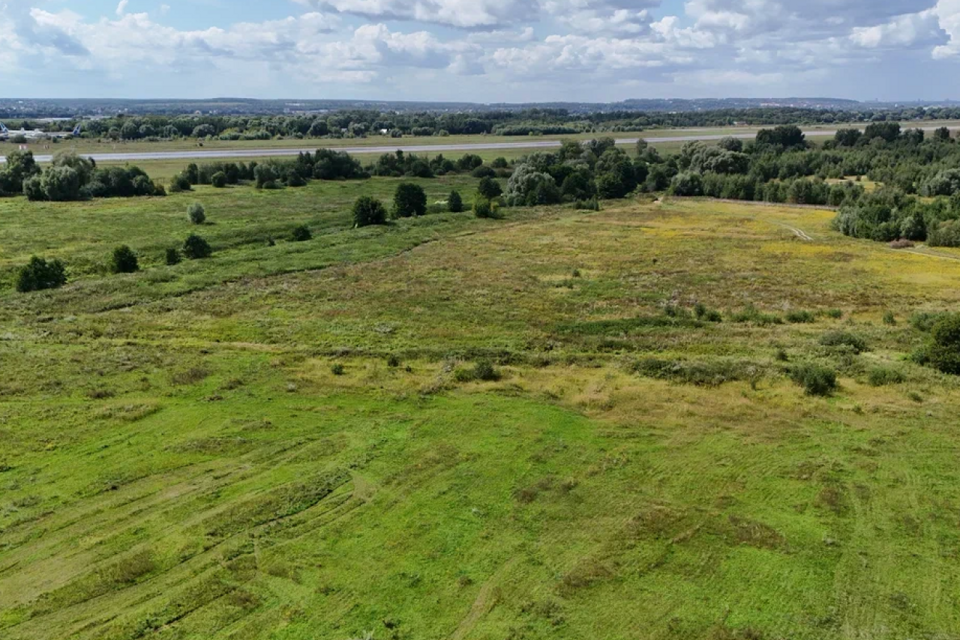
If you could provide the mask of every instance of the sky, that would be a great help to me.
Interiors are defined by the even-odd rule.
[[[218,97],[519,102],[567,101],[604,102],[635,98],[776,97],[830,97],[888,101],[960,99],[960,0],[0,0],[0,96],[30,98],[205,98]]]

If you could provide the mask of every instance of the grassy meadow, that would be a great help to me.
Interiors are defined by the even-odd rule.
[[[960,252],[945,249],[901,251],[834,233],[831,211],[697,200],[608,201],[599,213],[560,207],[505,210],[502,221],[445,213],[353,230],[349,207],[360,194],[389,200],[399,180],[377,178],[362,182],[314,182],[305,188],[260,192],[245,186],[144,199],[55,204],[0,199],[0,639],[21,640],[583,639],[880,639],[960,637],[960,383],[905,359],[926,340],[909,320],[915,313],[958,308]],[[61,290],[15,294],[14,271],[34,254],[65,261],[72,281]],[[841,388],[829,398],[809,397],[786,373],[803,362],[838,370]],[[213,257],[166,267],[162,254],[194,231],[211,241]],[[469,199],[477,180],[457,176],[420,181],[434,203],[456,188]],[[129,276],[108,273],[109,252],[121,243],[138,251],[142,270]],[[862,352],[822,344],[824,334],[853,333],[867,344]],[[191,226],[185,211],[194,200],[206,206],[208,224]],[[296,225],[309,224],[314,239],[295,243],[288,238]]]

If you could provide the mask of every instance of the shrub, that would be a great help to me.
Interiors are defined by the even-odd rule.
[[[835,331],[824,334],[819,341],[822,346],[833,348],[850,348],[854,353],[859,354],[868,350],[868,345],[864,339],[852,333],[840,331]]]
[[[45,199],[45,195],[40,176],[33,176],[23,180],[22,187],[24,195],[31,201],[42,201]]]
[[[763,370],[755,365],[743,362],[719,361],[696,361],[670,360],[655,358],[644,358],[632,364],[632,371],[640,376],[698,386],[719,386],[727,383],[744,380],[757,380],[762,376]]]
[[[884,313],[883,319],[883,323],[888,326],[895,326],[897,323],[896,319],[892,311],[888,311]]]
[[[308,241],[312,239],[312,233],[307,225],[299,225],[293,230],[291,238],[295,242],[301,242]]]
[[[185,174],[181,173],[176,175],[171,179],[170,186],[170,192],[173,193],[183,192],[192,190],[192,185],[188,177]]]
[[[211,177],[211,185],[216,188],[224,188],[228,185],[228,180],[227,176],[224,172],[220,171],[215,173]]]
[[[498,198],[502,195],[503,191],[499,183],[493,177],[482,177],[478,186],[478,192],[485,198],[492,201]]]
[[[496,381],[500,379],[500,374],[489,361],[480,361],[476,363],[474,370],[474,375],[477,380],[484,381]]]
[[[362,196],[354,203],[353,210],[353,219],[356,227],[361,227],[386,224],[387,214],[386,210],[381,201],[369,196]]]
[[[188,217],[191,222],[196,225],[200,225],[204,223],[206,219],[205,210],[202,204],[195,202],[188,207]]]
[[[837,387],[837,379],[836,372],[830,369],[814,364],[806,364],[793,368],[790,372],[791,379],[797,384],[803,387],[806,394],[810,396],[830,396]]]
[[[177,248],[168,248],[165,252],[165,261],[168,266],[176,265],[180,263],[182,258],[180,252]]]
[[[736,323],[751,323],[763,326],[774,324],[782,324],[783,320],[779,317],[771,314],[766,314],[761,312],[752,305],[749,305],[741,311],[734,313],[730,316],[731,320]]]
[[[960,375],[960,314],[943,316],[933,327],[930,344],[927,350],[927,357],[931,365],[941,372],[953,375]]]
[[[392,354],[387,358],[387,363],[388,367],[393,368],[397,368],[401,365],[401,361],[398,355]]]
[[[131,250],[129,246],[123,245],[115,249],[112,256],[111,270],[115,273],[133,273],[139,270],[138,258],[135,253]]]
[[[462,198],[458,191],[454,190],[449,194],[447,202],[447,207],[450,212],[457,213],[462,212],[464,208],[463,205]]]
[[[786,319],[788,323],[795,324],[808,324],[816,322],[814,314],[808,311],[801,311],[792,311],[786,314]]]
[[[345,366],[339,363],[337,363],[331,366],[331,373],[336,376],[341,376],[345,374]]]
[[[844,316],[842,310],[838,309],[830,309],[825,312],[826,316],[832,319],[840,319]]]
[[[189,259],[201,259],[209,257],[212,253],[212,249],[208,242],[201,237],[194,234],[192,234],[185,240],[182,251],[184,256]]]
[[[576,201],[575,206],[576,210],[581,210],[600,211],[600,204],[597,198],[594,197],[587,200],[580,200]]]
[[[393,211],[394,218],[405,218],[425,215],[427,206],[427,198],[423,188],[418,185],[408,183],[404,183],[397,186],[394,198]]]
[[[695,317],[699,320],[714,323],[718,323],[722,322],[722,315],[718,311],[709,309],[704,304],[699,303],[695,305],[694,312]]]
[[[496,171],[493,167],[485,166],[479,166],[471,171],[471,176],[475,178],[479,178],[484,179],[492,178],[496,176]]]
[[[498,207],[496,204],[478,194],[473,205],[473,213],[477,218],[488,219],[495,219],[499,218]]]
[[[67,280],[64,263],[57,259],[49,261],[33,256],[27,264],[18,271],[16,282],[16,290],[21,293],[49,289],[58,288],[66,284]]]
[[[878,387],[903,383],[905,379],[903,375],[899,370],[877,367],[870,370],[868,377],[868,382],[871,386]]]

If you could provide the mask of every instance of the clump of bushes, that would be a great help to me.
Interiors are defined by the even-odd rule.
[[[202,225],[206,220],[205,209],[201,203],[195,202],[188,207],[188,217],[191,222],[196,225]]]
[[[708,362],[658,359],[659,358],[646,358],[637,361],[632,367],[633,372],[644,377],[670,381],[697,386],[719,386],[726,383],[745,380],[758,380],[762,375],[762,370],[755,365],[749,363],[722,361]]]
[[[487,175],[480,180],[477,191],[484,198],[488,200],[493,201],[500,197],[503,192],[502,188],[498,181]]]
[[[499,208],[497,203],[483,197],[478,193],[473,205],[473,213],[477,218],[486,219],[500,219]]]
[[[585,200],[577,200],[575,204],[575,209],[579,210],[600,211],[600,205],[599,200],[595,197]]]
[[[115,249],[112,255],[111,266],[112,273],[133,273],[139,271],[139,266],[138,259],[136,255],[129,246],[123,245]]]
[[[182,251],[183,255],[189,259],[201,259],[209,257],[212,253],[212,248],[206,240],[199,236],[192,234],[185,240]]]
[[[790,369],[790,377],[794,382],[802,387],[807,395],[825,397],[830,395],[837,389],[838,385],[836,372],[831,369],[815,364],[805,364]]]
[[[218,171],[211,176],[211,185],[216,188],[225,188],[228,183],[228,179],[226,174],[222,171]]]
[[[293,229],[291,237],[294,242],[301,242],[308,241],[312,239],[312,233],[307,225],[300,225]]]
[[[352,213],[355,226],[361,227],[386,224],[387,218],[387,214],[386,209],[380,201],[370,196],[361,196],[354,204]]]
[[[877,367],[870,370],[868,374],[868,382],[871,386],[880,387],[889,385],[902,384],[905,380],[904,375],[899,371],[895,369]]]
[[[741,311],[733,313],[730,317],[733,322],[741,324],[750,323],[762,326],[774,324],[778,325],[783,323],[783,319],[776,315],[761,313],[754,305],[749,305]]]
[[[816,319],[814,314],[808,311],[800,310],[797,310],[786,313],[786,321],[792,324],[807,324],[814,323]]]
[[[180,263],[182,259],[180,251],[176,248],[168,248],[165,252],[165,263],[169,266],[176,265]]]
[[[715,310],[710,309],[701,303],[697,303],[694,308],[694,314],[697,320],[705,321],[706,322],[718,323],[722,322],[722,316],[720,312]]]
[[[66,284],[67,280],[65,265],[58,259],[48,261],[33,255],[28,263],[18,271],[16,281],[16,290],[21,293],[58,288]]]
[[[864,339],[852,333],[841,331],[834,331],[825,334],[820,338],[819,342],[822,346],[832,348],[848,348],[856,354],[859,354],[868,350],[868,345]]]
[[[454,376],[457,382],[465,382],[480,381],[491,382],[500,380],[501,374],[490,361],[482,360],[477,362],[472,369],[459,369],[455,372]]]

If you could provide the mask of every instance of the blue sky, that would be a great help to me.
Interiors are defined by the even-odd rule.
[[[0,0],[0,84],[6,97],[167,97],[352,98],[468,101],[617,100],[636,97],[825,96],[871,100],[960,99],[960,0],[271,0]]]

